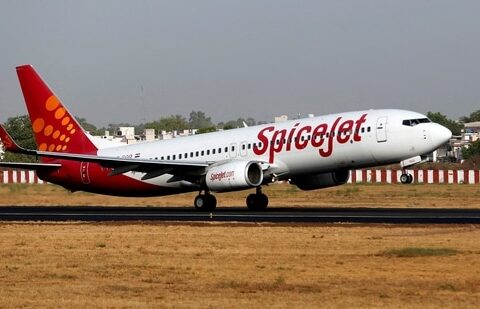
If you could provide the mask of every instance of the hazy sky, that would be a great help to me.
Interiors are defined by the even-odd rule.
[[[192,0],[150,1],[0,1],[0,120],[26,113],[15,70],[16,65],[31,63],[71,111],[98,126],[121,122],[140,123],[175,114],[187,115],[193,110],[202,110],[216,122],[250,116],[258,120],[271,120],[274,115],[318,114],[372,108],[403,108],[420,112],[439,111],[455,119],[480,108],[480,1],[363,0],[341,1],[263,0],[213,1]]]

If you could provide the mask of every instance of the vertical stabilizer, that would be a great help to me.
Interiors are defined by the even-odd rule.
[[[32,125],[32,127],[37,144],[40,151],[60,152],[90,154],[96,154],[97,149],[75,119],[50,89],[37,73],[31,65],[24,65],[16,68],[19,80]]]

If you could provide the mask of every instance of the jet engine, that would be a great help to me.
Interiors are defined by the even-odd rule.
[[[212,166],[207,172],[205,180],[205,183],[208,189],[215,192],[222,192],[240,190],[259,186],[263,181],[263,172],[259,163],[254,161],[231,161],[229,162]]]
[[[290,183],[296,185],[299,189],[304,190],[312,190],[319,189],[336,186],[344,184],[349,180],[350,176],[350,170],[339,170],[334,172],[317,174],[296,177],[291,179]]]

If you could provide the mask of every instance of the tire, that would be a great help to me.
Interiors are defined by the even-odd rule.
[[[409,174],[408,175],[408,182],[410,185],[413,181],[413,175]]]
[[[196,196],[194,202],[194,207],[198,210],[204,210],[205,208],[206,203],[206,199],[205,195],[201,194],[200,194]]]
[[[197,210],[202,211],[212,211],[216,209],[217,201],[215,196],[210,194],[199,194],[201,195],[197,195],[194,201],[194,205]]]
[[[400,181],[402,184],[406,184],[409,183],[410,178],[409,176],[411,175],[407,174],[405,174],[405,173],[400,176]]]
[[[217,201],[215,196],[210,194],[206,194],[208,195],[205,195],[206,201],[204,208],[205,211],[213,211],[216,209]]]
[[[246,204],[248,208],[248,209],[252,210],[256,210],[256,194],[249,194],[246,199]]]
[[[268,204],[268,198],[265,194],[261,193],[262,194],[251,194],[247,196],[246,201],[247,206],[250,210],[255,211],[265,210],[267,208]]]

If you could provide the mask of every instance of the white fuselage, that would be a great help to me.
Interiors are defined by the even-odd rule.
[[[171,139],[102,149],[97,152],[99,156],[148,159],[162,161],[179,161],[216,163],[237,160],[257,161],[268,167],[268,171],[283,180],[297,175],[322,173],[343,169],[350,169],[396,163],[409,158],[431,152],[447,141],[452,133],[442,126],[431,122],[424,115],[410,111],[385,109],[351,112],[295,120]],[[166,187],[184,187],[186,182],[167,182],[172,176],[167,174],[144,181],[153,184]],[[140,180],[144,173],[130,172],[124,175]]]

